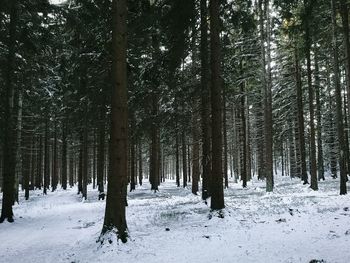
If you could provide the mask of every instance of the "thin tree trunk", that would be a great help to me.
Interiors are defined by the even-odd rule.
[[[183,127],[181,139],[182,143],[182,159],[183,181],[183,187],[185,188],[187,185],[187,152],[186,137],[184,129],[184,127]]]
[[[228,151],[227,132],[227,118],[226,99],[226,91],[224,88],[223,95],[223,138],[224,148],[223,146],[224,156],[223,172],[224,182],[225,188],[228,188]]]
[[[98,130],[98,143],[97,164],[97,181],[99,196],[99,200],[102,199],[103,201],[105,196],[104,191],[104,173],[105,161],[104,163],[105,157],[105,112],[103,108],[102,107],[100,114],[100,120]]]
[[[317,130],[317,162],[318,176],[318,180],[325,180],[324,171],[323,151],[322,138],[322,123],[321,106],[320,95],[321,87],[320,83],[319,66],[318,50],[316,48],[314,57],[315,63],[315,68],[314,72],[315,80],[315,88],[316,104],[316,108]]]
[[[208,77],[209,75],[208,52],[208,23],[207,18],[208,14],[207,9],[207,0],[200,0],[200,10],[201,22],[200,26],[201,36],[200,42],[201,66],[201,112],[202,144],[202,199],[205,200],[210,196],[210,189],[209,189],[211,177],[211,168],[210,145],[210,133],[209,129],[210,109],[210,104],[209,81]]]
[[[52,183],[51,181],[52,187],[52,192],[53,192],[57,189],[58,179],[58,168],[57,147],[58,142],[57,133],[57,120],[55,120],[54,129],[54,137],[53,152],[52,169],[53,167],[52,174]]]
[[[44,175],[43,194],[47,195],[47,190],[49,187],[49,169],[50,164],[49,151],[49,116],[46,116],[45,119],[45,126],[44,151]]]
[[[176,165],[176,181],[177,187],[180,187],[180,169],[179,164],[180,160],[179,159],[179,141],[177,131],[177,127],[176,129],[176,140],[175,145],[176,163],[175,167]]]
[[[63,124],[62,135],[62,174],[62,187],[65,191],[67,188],[67,123],[66,119]]]
[[[139,143],[138,151],[139,171],[139,175],[138,177],[139,181],[139,185],[142,186],[143,174],[143,168],[142,151],[142,143],[140,138]]]
[[[269,0],[265,0],[265,6],[267,18],[267,53],[267,77],[266,82],[264,88],[264,122],[265,122],[264,126],[265,130],[264,134],[265,142],[265,166],[266,188],[266,192],[272,192],[274,187],[273,168],[273,130],[272,107],[272,86],[271,63],[271,35],[270,31],[271,31],[270,19]]]
[[[198,189],[199,191],[198,185],[200,173],[199,156],[199,152],[200,148],[199,139],[200,139],[199,132],[198,124],[199,124],[198,120],[197,111],[197,103],[196,103],[193,111],[192,118],[192,137],[193,141],[192,156],[192,193],[196,195],[197,195]]]

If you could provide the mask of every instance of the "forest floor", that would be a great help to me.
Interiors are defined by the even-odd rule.
[[[324,182],[319,183],[320,190],[315,193],[297,179],[293,180],[287,177],[277,177],[274,193],[265,193],[265,183],[254,180],[248,184],[248,188],[243,189],[240,184],[231,184],[229,189],[225,189],[225,201],[226,207],[223,211],[224,218],[219,218],[216,213],[212,214],[208,206],[202,202],[200,196],[191,195],[190,188],[176,188],[174,182],[166,182],[160,186],[160,191],[156,193],[151,192],[147,181],[128,196],[127,217],[130,239],[126,244],[119,242],[109,243],[102,246],[97,242],[103,222],[105,203],[97,200],[97,190],[89,189],[88,200],[82,201],[75,188],[64,191],[49,192],[47,196],[43,196],[40,191],[31,192],[30,200],[25,201],[21,192],[20,203],[14,207],[15,223],[0,223],[0,263],[34,262],[120,262],[150,263],[163,262],[169,263],[244,262],[263,263],[284,262],[307,262],[318,260],[313,262],[346,263],[350,262],[350,195],[339,196],[339,179],[334,180],[328,177]]]

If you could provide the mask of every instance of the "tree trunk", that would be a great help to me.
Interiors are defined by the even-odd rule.
[[[198,102],[194,104],[196,105],[194,108],[192,115],[192,137],[193,141],[192,156],[192,193],[196,195],[199,189],[198,190],[198,185],[200,173],[199,154],[199,146],[200,148],[199,141],[199,131],[198,124],[199,124],[198,120],[197,111],[196,112]]]
[[[142,151],[142,144],[141,139],[139,140],[138,153],[139,169],[139,173],[138,177],[139,181],[139,185],[142,186],[143,174],[143,168]]]
[[[103,181],[104,175],[104,171],[105,161],[104,163],[105,157],[105,113],[104,108],[102,108],[100,114],[100,120],[98,130],[98,143],[97,164],[97,181],[99,196],[99,201],[101,198],[103,201],[105,196],[104,191],[104,179]]]
[[[62,187],[65,191],[67,188],[67,123],[66,119],[63,124],[62,133],[62,169]]]
[[[241,123],[240,132],[240,142],[242,151],[241,154],[241,172],[242,186],[243,188],[247,187],[247,157],[246,136],[246,127],[245,106],[245,85],[243,81],[242,81],[240,85],[240,109],[239,107]],[[241,60],[240,64],[241,74],[243,74],[243,63]]]
[[[323,151],[322,138],[322,123],[321,106],[320,95],[321,87],[320,83],[319,66],[318,50],[316,48],[314,58],[315,70],[314,68],[315,81],[315,88],[316,104],[316,108],[317,130],[317,162],[318,176],[318,180],[325,180],[324,171]]]
[[[183,181],[183,187],[185,188],[187,185],[187,151],[186,138],[185,131],[185,127],[183,127],[181,139],[182,143],[182,159]]]
[[[209,124],[210,114],[210,106],[209,75],[208,52],[208,25],[207,18],[208,14],[207,9],[207,0],[200,0],[200,10],[201,22],[200,26],[201,36],[200,42],[201,66],[201,112],[202,144],[202,199],[205,200],[210,196],[210,189],[209,189],[211,177],[211,168],[210,145],[210,128]]]
[[[80,136],[79,147],[79,156],[78,173],[78,193],[76,194],[83,194],[83,171],[84,151],[84,132],[82,132]]]
[[[49,147],[49,116],[46,116],[45,119],[45,126],[44,151],[44,181],[43,194],[47,195],[47,190],[49,187],[49,174],[50,166]]]
[[[53,152],[53,156],[52,165],[53,169],[52,174],[52,192],[53,192],[57,189],[58,181],[58,162],[57,145],[58,141],[57,134],[57,120],[55,120],[54,129],[54,137]]]
[[[272,107],[272,86],[271,63],[271,33],[269,4],[269,0],[265,0],[265,7],[267,18],[267,53],[266,51],[267,59],[267,77],[266,82],[264,86],[264,124],[265,132],[264,130],[265,148],[265,166],[266,188],[266,192],[272,192],[274,187],[273,168],[273,130]]]
[[[126,37],[127,33],[126,26],[126,21],[127,11],[126,0],[112,0],[112,15],[113,19],[112,40],[113,54],[112,63],[113,88],[111,114],[111,136],[110,141],[111,145],[110,156],[110,170],[108,178],[108,186],[106,206],[104,223],[102,231],[102,235],[108,232],[113,233],[115,228],[119,239],[125,243],[127,240],[127,226],[125,214],[127,180],[128,148],[128,141],[127,90]]]
[[[312,15],[312,5],[309,1],[311,0],[304,0],[304,6],[306,11],[305,22],[304,20],[305,26],[305,47],[307,66],[307,80],[309,100],[309,110],[310,118],[309,122],[310,130],[310,161],[311,165],[310,167],[311,181],[310,188],[314,190],[318,190],[317,170],[316,155],[315,133],[314,114],[314,90],[312,81],[311,60],[311,40],[309,24],[309,19]]]
[[[223,146],[224,156],[223,172],[224,182],[225,188],[228,188],[228,151],[227,132],[227,117],[226,98],[226,91],[224,88],[223,95],[223,138],[224,148]]]
[[[88,136],[87,117],[85,116],[83,135],[83,143],[82,148],[83,146],[82,153],[82,159],[83,157],[82,164],[82,195],[83,199],[87,200],[87,195],[88,175],[88,170],[89,172],[88,165]]]
[[[294,56],[295,68],[296,87],[297,99],[297,111],[298,133],[298,140],[300,144],[299,152],[301,168],[301,178],[304,184],[308,184],[307,170],[306,165],[306,152],[305,147],[304,122],[303,101],[303,96],[301,79],[298,52],[296,48],[295,49]]]
[[[156,94],[152,94],[152,115],[153,117],[151,129],[151,138],[150,159],[150,176],[151,190],[158,191],[159,166],[158,161],[158,129],[156,121],[158,112],[158,99]]]
[[[41,190],[42,182],[42,161],[43,151],[42,134],[39,135],[38,148],[39,146],[37,157],[37,169],[35,183],[35,188]]]
[[[337,129],[339,150],[339,157],[340,179],[340,195],[343,195],[347,193],[346,182],[347,181],[346,168],[345,152],[346,150],[345,146],[344,129],[343,123],[342,102],[341,89],[340,85],[339,62],[338,53],[337,38],[336,5],[336,0],[331,0],[332,8],[332,26],[333,32],[332,36],[333,52],[333,68],[335,88],[336,110]]]
[[[210,37],[211,41],[210,45],[211,51],[210,61],[211,71],[211,89],[212,125],[212,166],[211,195],[211,209],[218,210],[225,207],[224,202],[223,186],[222,163],[222,92],[221,69],[220,65],[221,61],[220,32],[220,18],[219,14],[220,4],[220,0],[210,0]]]
[[[175,134],[176,138],[175,146],[176,162],[176,170],[175,168],[176,172],[175,172],[176,174],[176,181],[177,187],[180,187],[180,172],[179,161],[180,163],[179,156],[179,141],[177,131],[177,127],[176,130],[176,136]]]

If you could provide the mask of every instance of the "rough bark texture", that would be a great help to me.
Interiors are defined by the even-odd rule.
[[[113,231],[116,228],[118,238],[125,242],[127,241],[127,226],[125,213],[126,199],[126,194],[128,163],[128,129],[127,96],[127,75],[126,52],[127,35],[126,24],[127,9],[126,4],[126,0],[112,0],[112,7],[113,22],[112,39],[113,52],[112,63],[112,69],[113,85],[112,96],[111,119],[111,136],[110,141],[111,145],[110,154],[110,171],[108,175],[108,185],[104,224],[103,225],[102,234]]]
[[[16,123],[14,117],[14,85],[13,81],[14,75],[14,68],[16,33],[16,29],[18,16],[17,9],[17,0],[11,1],[9,37],[8,52],[7,64],[6,81],[6,104],[4,118],[5,127],[3,152],[7,154],[3,154],[3,189],[2,208],[1,212],[0,223],[6,219],[10,222],[13,222],[13,211],[12,206],[14,202],[14,193],[16,158],[15,139],[14,135],[16,134]]]
[[[211,46],[210,44],[211,50],[210,62],[211,70],[211,86],[212,128],[212,165],[211,194],[211,209],[216,210],[224,208],[223,182],[222,165],[222,92],[221,69],[220,65],[221,61],[220,39],[219,35],[220,31],[220,20],[219,18],[220,0],[210,0],[210,22],[211,26],[210,30]]]

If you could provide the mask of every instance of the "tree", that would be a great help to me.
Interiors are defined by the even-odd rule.
[[[331,0],[332,12],[332,35],[333,57],[333,65],[335,93],[336,105],[337,132],[338,136],[339,154],[340,183],[340,194],[343,195],[347,194],[346,183],[347,177],[346,172],[346,168],[345,151],[346,153],[344,134],[343,118],[342,107],[342,100],[340,83],[339,64],[338,52],[337,37],[337,23],[336,19],[337,11],[336,13],[337,5],[336,0]]]
[[[210,57],[211,79],[211,102],[212,116],[211,120],[212,134],[212,164],[211,193],[211,209],[218,210],[225,208],[224,202],[223,185],[222,152],[222,92],[221,67],[220,65],[221,61],[220,38],[220,18],[219,16],[220,0],[210,0],[210,40],[211,38],[210,47],[211,54]]]
[[[3,154],[3,192],[2,207],[0,219],[0,224],[6,219],[10,222],[14,222],[12,208],[14,201],[15,191],[14,193],[16,159],[15,138],[16,130],[15,113],[14,109],[15,97],[14,70],[15,72],[14,64],[15,60],[16,36],[16,32],[18,17],[18,5],[17,0],[13,0],[10,5],[10,22],[9,29],[8,52],[7,60],[6,85],[6,95],[5,119],[4,118],[5,128],[3,151],[7,154]]]
[[[126,25],[127,7],[126,0],[112,0],[112,15],[113,19],[112,44],[113,48],[112,59],[112,75],[113,81],[111,119],[110,156],[110,170],[108,176],[108,181],[107,196],[104,223],[101,235],[102,239],[109,232],[113,234],[115,230],[118,238],[125,243],[128,237],[125,213],[127,177],[128,167],[128,126],[127,103],[127,71],[126,56],[127,32]]]

